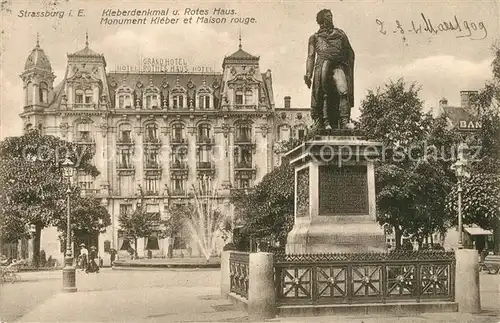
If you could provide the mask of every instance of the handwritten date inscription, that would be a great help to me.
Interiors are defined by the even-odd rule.
[[[485,24],[481,21],[477,22],[459,19],[456,15],[451,19],[447,21],[434,21],[423,13],[421,13],[419,19],[408,22],[397,20],[393,22],[386,22],[380,19],[376,19],[376,24],[378,25],[379,31],[382,35],[393,34],[398,34],[402,35],[413,34],[417,35],[422,34],[435,35],[447,33],[450,34],[452,33],[456,35],[456,38],[467,38],[473,40],[480,40],[484,39],[489,35]],[[406,40],[405,36],[402,37]]]

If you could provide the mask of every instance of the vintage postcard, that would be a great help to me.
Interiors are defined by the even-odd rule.
[[[1,0],[0,69],[0,322],[192,322],[261,321],[396,322],[403,321],[496,322],[500,320],[500,207],[499,147],[500,123],[500,9],[498,1],[277,1]]]

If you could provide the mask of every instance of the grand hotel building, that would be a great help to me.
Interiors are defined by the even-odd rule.
[[[270,70],[261,73],[259,58],[244,51],[240,45],[238,50],[222,59],[222,71],[218,73],[138,73],[107,71],[105,55],[94,52],[89,46],[88,38],[84,49],[67,55],[66,73],[58,84],[54,84],[55,79],[49,58],[38,42],[27,58],[21,77],[24,84],[24,106],[21,115],[25,130],[36,127],[44,134],[57,136],[95,149],[94,162],[101,174],[95,178],[77,173],[75,180],[85,193],[98,196],[111,213],[112,225],[97,237],[78,237],[82,241],[97,245],[101,256],[106,261],[109,247],[117,249],[122,256],[127,255],[124,244],[125,238],[120,230],[118,219],[120,212],[135,208],[141,187],[146,196],[147,210],[164,216],[168,203],[181,203],[193,197],[193,193],[202,178],[208,179],[217,189],[220,209],[232,218],[234,211],[229,199],[230,190],[250,188],[258,182],[280,162],[276,149],[280,141],[293,137],[303,137],[311,121],[308,108],[292,108],[290,97],[285,97],[282,103],[276,103],[274,99],[272,74]],[[174,250],[174,255],[187,254],[186,248],[191,248],[193,257],[197,255],[197,248],[188,236],[157,241],[158,249],[152,251],[157,255],[166,255],[170,243]],[[47,256],[62,259],[61,248],[56,228],[46,228],[42,233],[41,244]],[[150,239],[140,239],[137,248],[139,255],[143,257]]]

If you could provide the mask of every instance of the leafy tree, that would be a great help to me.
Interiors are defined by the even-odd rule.
[[[498,201],[498,196],[500,192],[500,106],[500,48],[498,43],[493,46],[494,56],[492,63],[493,79],[486,84],[473,99],[470,112],[479,118],[481,125],[480,131],[466,137],[468,144],[473,148],[470,157],[470,178],[462,180],[462,211],[464,224],[476,224],[485,229],[493,229],[495,244],[494,249],[496,253],[500,252],[500,211]],[[458,211],[457,207],[457,186],[455,186],[448,199],[447,208],[448,213],[456,215]],[[453,223],[457,222],[455,217]]]
[[[285,162],[283,164],[264,176],[261,182],[259,183],[250,191],[236,190],[232,193],[231,199],[235,206],[243,222],[243,226],[240,232],[244,236],[254,239],[262,239],[272,242],[279,242],[280,246],[284,246],[288,232],[292,229],[294,220],[294,168]]]
[[[140,197],[135,209],[130,211],[124,212],[119,215],[119,224],[125,235],[128,239],[132,239],[134,242],[134,254],[136,258],[138,257],[137,248],[137,240],[140,238],[149,238],[152,234],[157,233],[159,238],[163,237],[165,233],[165,230],[161,224],[160,214],[158,213],[147,212],[147,206],[145,202],[145,196],[141,187],[140,189]]]
[[[383,158],[376,163],[377,221],[382,225],[387,224],[393,226],[396,238],[396,248],[401,248],[401,235],[411,235],[421,244],[426,237],[437,231],[444,232],[449,221],[445,216],[446,197],[453,183],[453,175],[450,169],[452,150],[459,137],[452,129],[448,129],[445,118],[433,119],[431,115],[423,112],[423,103],[418,96],[420,89],[416,84],[407,85],[402,78],[395,82],[391,81],[382,89],[378,88],[374,91],[369,91],[367,96],[362,102],[359,128],[363,130],[369,139],[381,141],[384,145]]]
[[[72,232],[74,233],[72,237],[74,241],[76,241],[76,237],[83,234],[89,234],[91,235],[105,232],[106,227],[111,226],[111,217],[105,206],[101,205],[101,199],[90,196],[81,196],[79,189],[76,189],[70,201],[71,222]],[[65,237],[67,225],[67,217],[61,217],[63,218],[58,218],[55,224],[64,235],[62,236]],[[63,210],[67,210],[66,205]]]
[[[0,143],[0,184],[3,202],[1,206],[1,213],[0,226],[1,238],[7,241],[16,241],[22,238],[31,238],[30,226],[35,226],[34,242],[33,246],[34,252],[33,261],[36,267],[39,263],[40,249],[40,237],[42,229],[49,226],[56,226],[61,230],[65,230],[67,181],[63,178],[61,165],[67,153],[77,169],[93,176],[97,176],[99,172],[90,162],[95,153],[87,147],[64,141],[54,136],[43,136],[36,130],[32,130],[22,136],[16,137],[9,137]],[[97,214],[85,213],[76,225],[84,228],[94,228],[96,218],[104,225],[109,222],[101,209]],[[72,200],[85,209],[88,199],[80,200],[79,189],[74,189],[71,194]]]

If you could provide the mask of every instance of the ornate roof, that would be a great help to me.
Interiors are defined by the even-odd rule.
[[[68,54],[68,57],[73,57],[71,58],[80,57],[88,57],[103,58],[105,57],[101,54],[96,53],[96,52],[89,48],[88,33],[86,35],[86,39],[85,46],[84,48],[72,54]]]
[[[95,52],[88,47],[88,43],[85,48],[70,55],[77,56],[101,56],[101,55]]]
[[[223,65],[227,63],[234,63],[238,64],[239,63],[243,64],[251,62],[256,63],[258,62],[259,58],[259,56],[255,56],[243,50],[241,44],[239,46],[239,50],[232,54],[224,58]]]
[[[27,70],[33,68],[37,68],[49,71],[52,71],[51,65],[49,60],[47,56],[44,52],[42,48],[40,48],[39,42],[37,38],[37,43],[35,48],[32,50],[27,59],[25,65],[25,70]]]
[[[234,59],[257,59],[260,57],[254,56],[245,51],[240,48],[239,50],[227,57],[227,58]]]

